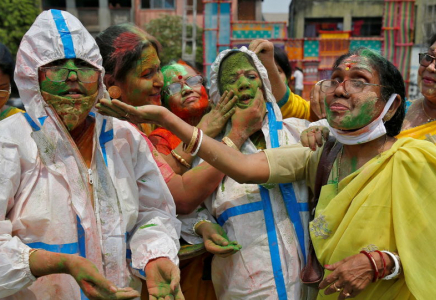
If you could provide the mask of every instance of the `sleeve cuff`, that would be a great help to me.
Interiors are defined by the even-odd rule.
[[[288,86],[285,94],[277,103],[277,105],[281,108],[287,103],[289,98],[290,92],[290,90]]]

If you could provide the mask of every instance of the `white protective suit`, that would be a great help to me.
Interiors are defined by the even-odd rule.
[[[17,114],[0,122],[0,299],[86,299],[72,276],[65,274],[55,274],[35,279],[29,268],[29,249],[36,248],[57,252],[81,255],[92,261],[103,275],[119,287],[131,286],[141,290],[140,280],[132,272],[142,273],[149,260],[159,257],[167,257],[178,265],[178,257],[180,224],[175,215],[175,204],[154,160],[146,142],[139,132],[127,122],[95,114],[95,123],[91,168],[88,169],[71,137],[52,108],[45,103],[41,95],[38,80],[38,68],[56,60],[68,58],[82,59],[102,71],[99,81],[98,100],[104,94],[102,59],[94,39],[77,19],[69,13],[56,10],[42,12],[23,38],[17,56],[15,79],[28,114]]]
[[[240,184],[226,176],[213,195],[204,202],[208,210],[225,230],[230,240],[235,240],[243,246],[239,252],[226,258],[215,256],[212,263],[212,278],[217,296],[220,300],[235,299],[287,299],[292,300],[307,299],[307,288],[300,283],[299,274],[305,260],[296,232],[300,230],[300,237],[307,250],[308,234],[307,230],[308,214],[308,189],[303,181],[287,185],[286,192],[288,196],[283,197],[279,185],[269,185],[264,187],[254,184]],[[217,104],[220,98],[218,87],[218,71],[224,57],[234,51],[241,51],[251,56],[261,77],[266,96],[268,112],[263,122],[262,131],[265,137],[268,148],[298,143],[302,129],[306,129],[309,122],[295,118],[284,120],[272,94],[266,70],[254,53],[243,47],[238,50],[228,50],[221,52],[211,67],[211,101]],[[210,219],[204,210],[199,210],[187,216],[178,216],[182,221],[182,237],[191,244],[202,243],[201,239],[192,237],[192,226],[201,219]],[[251,141],[247,140],[241,148],[242,153],[255,153],[259,151]],[[230,120],[225,131],[230,132]],[[290,220],[298,223],[293,224]]]

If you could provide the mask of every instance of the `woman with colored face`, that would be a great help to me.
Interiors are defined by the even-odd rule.
[[[90,112],[94,105],[106,92],[103,82],[104,71],[98,45],[79,20],[67,12],[51,10],[41,13],[24,36],[18,49],[15,78],[26,112],[9,117],[0,122],[0,198],[1,216],[0,229],[2,233],[0,241],[0,299],[138,299],[142,286],[139,279],[146,271],[148,288],[152,296],[183,299],[179,286],[178,258],[180,223],[177,219],[174,201],[152,157],[152,153],[140,133],[128,123]]]
[[[433,254],[436,243],[436,235],[432,226],[436,204],[434,200],[436,175],[436,149],[432,143],[410,138],[395,139],[396,135],[400,132],[405,113],[405,88],[401,74],[389,61],[368,49],[363,48],[342,56],[335,62],[331,79],[322,82],[320,88],[325,95],[325,107],[330,130],[336,138],[336,142],[328,142],[328,151],[321,148],[314,152],[301,146],[281,147],[247,155],[229,148],[209,138],[204,138],[198,151],[200,156],[239,182],[251,182],[272,184],[293,182],[302,178],[319,197],[313,219],[310,223],[310,235],[317,258],[326,271],[319,287],[318,299],[431,299],[436,292],[435,287],[428,282],[436,282],[434,269],[436,258]],[[133,114],[139,120],[157,122],[176,133],[184,143],[189,143],[196,130],[176,118],[167,111],[158,107],[143,107],[136,109],[119,102],[110,103],[106,105],[114,105],[126,112]],[[317,183],[318,177],[323,179],[322,187]]]
[[[8,100],[11,92],[11,83],[13,79],[14,62],[11,54],[8,48],[4,44],[0,43],[0,120],[1,120],[19,112],[24,112],[17,108],[11,106],[5,105]]]
[[[419,54],[419,58],[420,66],[418,70],[419,79],[418,81],[423,98],[414,101],[408,110],[406,116],[401,133],[399,134],[398,138],[405,137],[411,137],[419,139],[427,139],[436,144],[436,68],[435,64],[436,50],[436,34],[430,38],[430,46],[427,52]]]
[[[208,104],[206,92],[197,78],[192,79],[188,74],[199,75],[193,71],[177,68],[174,83],[172,76],[168,76],[165,81],[166,87],[171,84],[171,92],[163,91],[164,82],[160,67],[160,62],[158,57],[159,43],[152,37],[140,29],[130,24],[123,24],[110,27],[98,35],[96,39],[103,57],[103,64],[106,71],[105,82],[112,97],[134,106],[145,105],[160,105],[162,93],[165,101],[172,97],[171,104],[183,117],[197,125],[202,118]],[[144,133],[145,138],[154,154],[153,156],[175,200],[178,213],[189,214],[195,209],[215,190],[224,175],[207,163],[203,163],[191,170],[191,165],[194,157],[183,152],[181,140],[166,153],[158,146],[158,153]],[[214,254],[226,256],[237,252],[240,247],[235,241],[229,241],[224,232],[217,224],[212,224],[205,221],[212,218],[204,212],[199,219],[189,225],[183,226],[188,235],[192,235],[193,227],[198,228],[197,232],[204,237],[206,249]],[[220,132],[222,127],[234,112],[232,108],[236,99],[232,99],[229,95],[198,125],[207,134],[215,136]],[[210,290],[211,285],[203,284],[199,276],[200,282],[193,285],[205,287],[203,291],[208,299],[214,299],[214,292]],[[201,271],[197,268],[194,272],[201,275]],[[183,86],[176,86],[179,81],[183,82]],[[186,289],[182,280],[182,290]],[[136,123],[138,127],[142,128],[141,123]],[[187,286],[193,286],[191,281]]]
[[[295,212],[292,218],[295,223],[291,223],[285,203],[292,203],[297,207],[303,207],[307,201],[307,187],[301,182],[283,187],[286,196],[282,196],[281,187],[273,185],[259,186],[255,184],[239,183],[229,177],[224,177],[215,193],[204,203],[207,209],[223,227],[230,239],[236,239],[243,246],[239,252],[226,258],[215,256],[212,262],[212,278],[218,299],[242,299],[253,297],[261,299],[274,299],[280,297],[291,299],[300,299],[307,292],[297,277],[304,261],[304,256],[307,240],[307,211],[289,210],[289,214]],[[272,93],[266,70],[254,53],[244,47],[239,50],[226,50],[221,53],[212,66],[211,79],[211,103],[218,104],[221,98],[229,93],[236,95],[238,100],[235,113],[226,125],[223,138],[218,137],[230,151],[235,148],[238,140],[233,136],[245,134],[246,139],[241,148],[242,153],[256,153],[263,149],[296,143],[295,134],[305,127],[305,121],[297,119],[282,121],[280,112]],[[179,122],[179,127],[167,128],[176,134],[184,130],[186,123]],[[203,143],[192,143],[201,151]],[[244,164],[236,163],[238,168],[245,168]],[[203,135],[203,141],[210,139]],[[186,147],[191,143],[184,141]],[[211,156],[214,150],[209,148]]]

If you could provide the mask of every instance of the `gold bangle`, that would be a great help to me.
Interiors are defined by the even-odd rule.
[[[193,135],[192,136],[190,142],[186,148],[186,146],[185,142],[183,145],[183,151],[187,153],[191,153],[195,143],[197,139],[198,133],[199,131],[197,127],[194,127]]]
[[[171,153],[174,158],[184,166],[189,169],[191,168],[191,165],[177,153],[176,154],[175,150],[172,150]]]
[[[30,257],[33,253],[34,253],[40,249],[32,249],[30,250],[29,251],[29,259]]]
[[[226,136],[227,137],[222,138],[222,142],[228,146],[234,149],[239,151],[239,149],[237,147],[230,138]]]

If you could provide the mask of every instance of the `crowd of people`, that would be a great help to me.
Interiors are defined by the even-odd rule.
[[[93,38],[77,18],[65,11],[49,10],[41,13],[22,39],[15,61],[8,49],[0,43],[0,226],[0,299],[187,299],[191,300],[264,299],[431,299],[436,293],[436,258],[431,254],[436,245],[436,237],[431,225],[436,205],[436,147],[436,34],[430,41],[428,52],[419,54],[422,99],[416,100],[406,111],[406,92],[402,76],[393,64],[369,49],[361,48],[340,57],[333,64],[331,77],[313,86],[309,102],[302,98],[301,69],[295,72],[296,90],[288,88],[292,71],[285,51],[266,40],[253,40],[248,47],[221,51],[212,65],[208,83],[196,67],[176,57],[168,65],[160,66],[161,45],[155,38],[132,24],[113,25]],[[26,111],[6,105],[13,80],[18,89]]]

